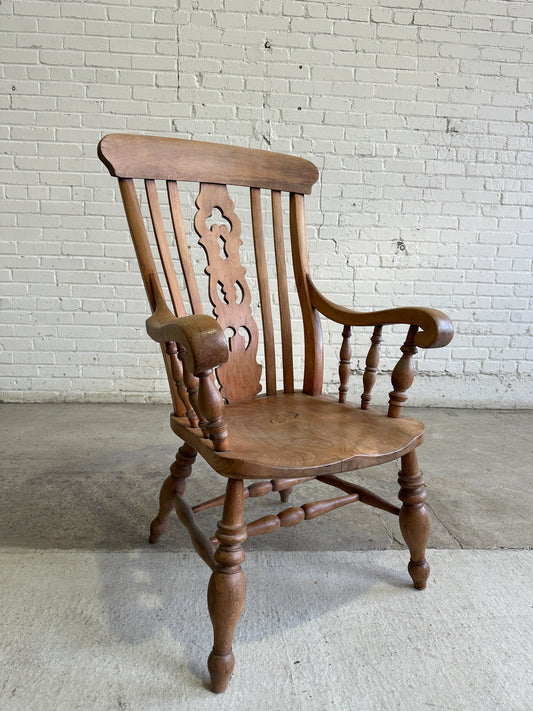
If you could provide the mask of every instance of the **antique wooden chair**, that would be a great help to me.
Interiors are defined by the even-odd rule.
[[[423,477],[418,467],[416,449],[424,439],[423,423],[400,415],[414,377],[413,356],[419,348],[447,346],[453,335],[452,324],[444,314],[432,309],[408,307],[365,313],[338,306],[321,295],[311,280],[306,247],[304,200],[319,176],[314,164],[300,158],[264,151],[181,139],[127,135],[107,135],[99,144],[98,156],[119,181],[125,211],[152,313],[145,324],[150,337],[161,344],[172,396],[171,428],[183,442],[160,493],[159,510],[151,525],[150,542],[155,544],[164,532],[173,508],[189,533],[196,550],[212,571],[208,592],[208,606],[214,630],[214,645],[208,660],[213,692],[225,691],[234,665],[232,638],[244,604],[243,544],[246,538],[300,523],[357,500],[399,516],[400,528],[411,554],[408,569],[416,589],[424,589],[430,571],[424,555],[430,528]],[[241,226],[226,186],[249,187],[253,241],[263,337],[266,393],[260,397],[262,368],[256,361],[260,332],[251,310],[252,297],[240,256]],[[278,491],[285,503],[293,486],[314,479],[342,491],[343,495],[297,506],[245,523],[243,509],[244,499]],[[388,413],[369,408],[375,380],[383,325],[404,324],[409,327],[400,359],[393,370]],[[200,183],[194,227],[207,258],[208,292],[215,318],[204,313],[182,217],[178,181]],[[302,316],[305,351],[302,390],[296,388],[293,366],[292,328],[284,246],[282,197],[289,192],[292,263]],[[401,457],[399,480],[401,509],[365,489],[343,479],[338,474],[387,462]],[[323,347],[319,314],[343,326],[339,368],[340,382],[338,399],[322,394]],[[227,481],[225,494],[192,507],[182,498],[197,452]],[[261,189],[270,191],[279,314],[283,391],[278,390],[275,329],[263,221]],[[351,354],[350,335],[353,326],[374,327],[363,379],[361,405],[346,402]],[[157,186],[158,179],[164,184],[181,270],[192,314],[188,315],[173,263]],[[143,180],[163,279],[158,270],[133,179]],[[194,514],[217,505],[224,507],[215,537],[210,538],[199,528]],[[230,226],[207,223],[216,207]],[[164,299],[167,287],[172,306]],[[255,480],[246,487],[243,480]]]

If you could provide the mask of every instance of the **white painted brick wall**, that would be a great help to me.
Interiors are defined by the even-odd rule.
[[[531,405],[533,189],[533,2],[527,0],[346,0],[341,2],[276,0],[2,0],[0,11],[3,122],[0,127],[2,332],[0,352],[1,392],[7,401],[160,401],[168,398],[157,347],[143,335],[146,304],[114,183],[94,154],[98,140],[107,132],[152,133],[226,142],[295,153],[315,161],[322,177],[309,202],[309,239],[313,276],[328,297],[362,310],[410,304],[439,307],[452,316],[458,335],[446,350],[420,352],[412,404],[525,407]],[[325,325],[326,381],[334,390],[341,329]],[[402,339],[403,329],[387,329],[383,368],[390,371]],[[364,362],[369,333],[356,334],[354,365],[360,370]],[[381,376],[380,392],[390,389],[387,375]]]

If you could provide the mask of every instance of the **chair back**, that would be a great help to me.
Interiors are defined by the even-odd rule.
[[[293,338],[286,264],[282,193],[289,193],[291,248],[294,272],[303,317],[305,340],[304,391],[314,394],[321,391],[323,366],[322,343],[318,316],[310,304],[306,278],[309,269],[307,260],[303,196],[309,194],[318,177],[318,171],[312,163],[301,158],[259,150],[173,138],[115,134],[104,137],[98,147],[98,156],[118,180],[129,226],[150,306],[154,311],[156,300],[155,290],[162,292],[161,284],[166,284],[173,311],[178,317],[203,312],[200,283],[197,278],[182,212],[179,183],[199,183],[193,226],[206,257],[207,291],[212,309],[228,340],[230,355],[228,361],[216,370],[223,398],[229,403],[251,400],[265,387],[266,395],[273,395],[277,392],[276,346],[281,346],[283,392],[294,392]],[[252,240],[258,298],[254,298],[241,257],[241,245],[246,244],[247,255],[252,253],[248,236],[244,234],[227,186],[241,186],[249,189]],[[267,250],[261,191],[269,191],[273,248]],[[275,280],[280,320],[273,320],[273,296],[271,285]],[[180,407],[167,355],[166,364],[175,406]],[[256,358],[261,339],[264,351],[265,373]],[[259,302],[262,335],[251,307]],[[151,218],[144,219],[141,206],[146,200]],[[141,201],[134,180],[141,181]],[[170,242],[166,233],[171,230],[174,237]],[[279,335],[275,333],[275,324],[279,324]],[[162,206],[168,209],[168,216],[163,213]],[[177,250],[176,259],[171,254]]]

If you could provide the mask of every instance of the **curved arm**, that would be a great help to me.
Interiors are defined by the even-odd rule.
[[[159,302],[153,314],[146,320],[146,329],[149,336],[154,340],[160,343],[171,341],[178,342],[186,350],[181,354],[188,370],[195,375],[208,371],[227,361],[229,356],[228,347],[222,329],[213,317],[201,314],[194,315],[177,318],[164,303]]]
[[[371,312],[360,312],[335,304],[327,299],[321,294],[308,276],[307,278],[311,303],[313,307],[326,317],[345,326],[369,326],[399,324],[418,326],[420,330],[416,335],[414,341],[416,346],[423,348],[436,348],[445,346],[452,340],[454,333],[453,325],[447,316],[442,312],[434,309],[414,307],[403,307]]]

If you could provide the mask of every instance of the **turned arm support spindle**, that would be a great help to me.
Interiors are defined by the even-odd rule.
[[[364,392],[362,398],[362,409],[368,409],[377,366],[379,342],[381,338],[381,328],[385,325],[402,324],[409,325],[408,337],[401,350],[403,355],[393,372],[392,379],[393,390],[390,395],[388,416],[399,417],[403,405],[407,398],[405,392],[412,383],[414,375],[412,356],[417,352],[417,348],[439,348],[449,344],[454,334],[453,326],[449,318],[442,312],[431,308],[403,307],[371,312],[360,312],[335,304],[323,296],[314,284],[310,276],[306,275],[307,286],[312,307],[321,314],[333,321],[344,325],[345,330],[350,326],[376,326],[372,340],[372,345],[367,360],[364,380]],[[341,385],[339,398],[342,402],[344,384],[341,377]]]
[[[342,403],[346,402],[349,387],[348,385],[351,367],[351,362],[352,352],[350,338],[351,340],[351,326],[345,325],[342,332],[343,339],[340,354],[339,370],[338,368],[340,382],[339,391],[339,402]]]
[[[189,375],[198,377],[198,412],[206,418],[205,427],[214,445],[215,451],[225,451],[229,448],[226,425],[224,417],[224,402],[211,377],[213,369],[228,360],[229,350],[222,330],[216,320],[211,316],[200,314],[178,318],[167,307],[160,287],[153,277],[151,281],[154,291],[156,307],[152,315],[146,320],[146,329],[149,336],[154,340],[160,343],[174,342],[179,344],[178,348],[180,359],[183,365],[185,383]],[[196,381],[189,380],[189,395],[194,402],[196,395]]]
[[[187,368],[182,366],[184,384],[193,410],[196,415],[197,425],[201,430],[204,437],[209,439],[209,435],[207,427],[207,421],[199,406],[199,381]],[[179,362],[183,362],[185,350],[183,346],[178,343],[177,346]]]
[[[377,378],[377,370],[379,362],[379,347],[382,340],[381,334],[382,332],[382,325],[376,325],[371,338],[371,346],[367,355],[365,371],[363,377],[363,393],[361,397],[361,409],[365,410],[369,408],[372,396],[371,394]]]
[[[393,388],[389,395],[389,401],[388,416],[392,418],[396,418],[401,416],[402,408],[407,399],[406,391],[410,388],[413,382],[415,373],[414,368],[413,356],[417,353],[417,349],[415,345],[415,339],[418,328],[417,326],[410,326],[405,343],[401,346],[402,355],[392,373],[391,380]]]
[[[213,443],[215,451],[227,451],[229,448],[228,435],[226,423],[224,416],[224,403],[222,398],[211,377],[212,369],[196,373],[199,379],[199,383],[198,402],[200,411],[205,415],[207,432]]]
[[[189,420],[190,426],[194,428],[198,426],[199,420],[197,412],[192,405],[189,396],[188,389],[184,382],[183,366],[178,356],[178,345],[173,341],[167,341],[165,344],[165,350],[170,359],[172,376],[176,385],[179,396],[186,410],[186,416]]]

